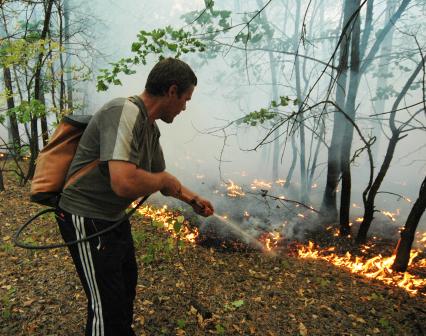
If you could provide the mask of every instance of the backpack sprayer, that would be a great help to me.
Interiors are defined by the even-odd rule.
[[[30,197],[31,201],[50,207],[39,212],[20,227],[14,236],[14,244],[19,247],[38,250],[65,247],[87,241],[113,230],[126,220],[131,217],[138,207],[143,204],[149,195],[143,197],[136,206],[132,209],[120,220],[109,227],[85,238],[69,242],[41,246],[28,244],[19,240],[21,234],[31,223],[41,216],[51,212],[55,213],[60,196],[63,189],[98,165],[99,160],[95,160],[84,167],[68,178],[67,177],[68,170],[75,155],[80,139],[92,116],[82,115],[72,115],[64,117],[58,125],[48,144],[41,150],[37,159],[37,163],[31,187]],[[132,100],[133,96],[128,99]]]

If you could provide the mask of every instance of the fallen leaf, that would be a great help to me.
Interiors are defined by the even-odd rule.
[[[307,328],[305,326],[302,322],[300,322],[299,327],[299,332],[301,336],[307,336],[308,334]]]

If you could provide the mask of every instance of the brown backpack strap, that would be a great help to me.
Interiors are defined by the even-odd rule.
[[[64,189],[75,182],[81,177],[93,169],[99,164],[100,160],[98,159],[96,160],[91,162],[84,167],[73,174],[66,182],[64,186]]]

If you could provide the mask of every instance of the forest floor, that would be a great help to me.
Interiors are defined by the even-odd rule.
[[[138,215],[132,221],[139,271],[135,309],[134,329],[137,335],[381,335],[426,335],[426,297],[424,292],[413,296],[402,289],[359,276],[320,260],[300,259],[292,251],[290,243],[270,255],[253,250],[216,248],[197,245],[186,245],[179,253],[166,249],[169,234],[160,232],[148,219]],[[45,251],[31,251],[12,246],[12,237],[17,228],[41,208],[29,202],[28,187],[19,187],[10,177],[6,182],[6,191],[0,193],[0,212],[1,216],[0,235],[0,335],[84,335],[86,299],[67,250],[63,248]],[[51,217],[35,229],[26,242],[51,243],[60,239]]]

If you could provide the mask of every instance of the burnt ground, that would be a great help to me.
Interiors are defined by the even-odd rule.
[[[284,243],[275,256],[248,249],[187,245],[177,254],[175,248],[169,248],[169,235],[158,230],[148,219],[138,216],[132,219],[139,270],[134,328],[137,335],[420,335],[426,335],[426,295],[410,296],[406,291],[355,275],[321,260],[298,259],[292,252],[291,242]],[[28,201],[28,187],[19,188],[13,180],[7,179],[5,192],[0,192],[0,257],[1,263],[0,286],[0,335],[84,335],[86,300],[67,250],[29,251],[14,247],[11,238],[18,227],[40,208]],[[52,243],[59,239],[53,220],[48,217],[34,225],[30,236],[23,238],[28,242]]]

